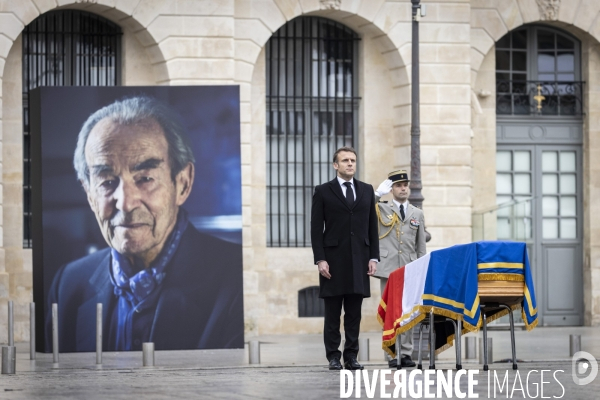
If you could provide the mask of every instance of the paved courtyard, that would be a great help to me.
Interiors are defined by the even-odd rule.
[[[35,361],[29,360],[28,343],[18,343],[17,375],[0,375],[0,399],[129,399],[135,396],[143,399],[188,398],[211,399],[340,399],[340,373],[326,370],[321,337],[316,335],[261,336],[261,365],[248,365],[248,349],[228,350],[167,351],[156,352],[156,367],[142,367],[142,352],[104,353],[102,366],[95,366],[95,353],[61,354],[58,366],[52,363],[52,354],[38,354]],[[600,354],[600,328],[538,328],[531,332],[517,331],[517,355],[519,359],[519,379],[507,363],[496,362],[490,366],[492,384],[495,372],[501,385],[508,369],[508,377],[502,391],[496,383],[496,398],[511,398],[541,398],[541,370],[546,370],[543,380],[543,396],[570,399],[596,399],[600,390],[600,376],[587,386],[576,386],[571,375],[572,365],[568,353],[568,334],[573,333],[582,335],[582,350],[588,351],[597,358]],[[377,331],[361,335],[369,338],[370,360],[366,362],[367,378],[371,381],[376,370],[378,374],[385,368]],[[463,366],[469,370],[480,370],[475,378],[479,383],[472,388],[481,398],[488,398],[487,375],[476,360],[463,360]],[[494,342],[494,360],[511,357],[507,331],[494,331],[489,333]],[[447,370],[455,366],[452,349],[441,354],[435,364],[438,369]],[[460,379],[460,391],[467,394],[467,377]],[[362,381],[360,398],[369,398],[366,384]],[[378,378],[373,397],[381,399],[380,382]],[[393,394],[394,384],[390,382],[384,393]],[[489,385],[490,397],[494,397],[494,385]],[[422,375],[417,375],[415,381],[422,382]],[[357,398],[354,390],[349,398]],[[437,393],[434,385],[430,392]],[[388,375],[388,379],[393,383],[393,377]]]

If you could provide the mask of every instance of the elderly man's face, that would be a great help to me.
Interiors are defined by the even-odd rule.
[[[151,119],[132,125],[121,125],[105,118],[95,126],[88,137],[85,149],[85,155],[90,174],[90,182],[86,190],[89,203],[95,214],[105,239],[110,246],[131,259],[139,258],[148,266],[156,257],[162,249],[176,222],[179,206],[185,202],[191,190],[194,171],[191,163],[172,180],[168,152],[168,146],[163,130],[157,122]]]

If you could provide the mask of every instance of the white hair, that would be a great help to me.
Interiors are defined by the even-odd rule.
[[[168,146],[169,162],[173,179],[189,162],[194,163],[195,159],[184,128],[178,117],[166,106],[155,99],[147,96],[138,96],[116,101],[91,114],[83,125],[79,133],[73,161],[78,178],[83,185],[89,188],[89,169],[85,157],[85,147],[90,133],[97,123],[106,118],[121,125],[128,125],[138,123],[150,119],[155,121],[162,127]]]

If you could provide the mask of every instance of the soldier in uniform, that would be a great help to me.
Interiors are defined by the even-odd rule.
[[[380,279],[381,294],[383,292],[391,272],[421,257],[426,254],[425,225],[423,211],[407,202],[410,192],[408,175],[404,169],[388,173],[388,179],[381,183],[375,193],[377,203],[376,208],[378,218],[379,230],[380,262],[374,276]],[[398,336],[395,344],[400,348],[402,367],[415,367],[411,357],[413,349],[413,334],[412,329]],[[386,353],[385,355],[390,368],[397,368],[397,360],[392,358]],[[379,202],[380,198],[391,191],[394,199],[390,202]]]

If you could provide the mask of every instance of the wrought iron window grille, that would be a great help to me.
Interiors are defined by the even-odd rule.
[[[344,146],[357,146],[358,112],[360,98],[358,94],[358,35],[340,23],[319,17],[297,17],[275,32],[266,46],[266,75],[267,229],[267,245],[271,247],[310,247],[310,211],[313,187],[336,177],[330,159],[337,148]]]
[[[561,81],[530,81],[496,80],[496,109],[497,115],[557,116],[582,116],[584,112],[583,95],[583,87],[586,82],[580,81],[565,82]]]
[[[120,27],[107,19],[88,12],[72,10],[58,10],[43,14],[24,28],[22,41],[23,147],[23,248],[32,248],[32,230],[31,169],[29,121],[29,91],[41,86],[117,86],[121,84],[121,41],[122,31]]]

